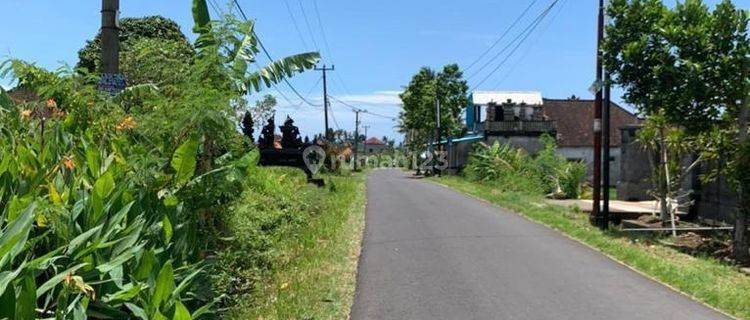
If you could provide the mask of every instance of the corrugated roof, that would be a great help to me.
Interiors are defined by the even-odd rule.
[[[533,91],[475,91],[472,95],[474,105],[486,105],[492,102],[499,104],[505,103],[509,100],[518,104],[524,103],[528,105],[543,105],[543,100],[541,92]]]

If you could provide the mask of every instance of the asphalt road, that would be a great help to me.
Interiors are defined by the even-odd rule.
[[[622,319],[728,319],[722,315],[632,271],[600,254],[551,230],[496,207],[423,180],[415,179],[397,170],[380,170],[372,173],[368,182],[368,200],[365,236],[359,266],[356,295],[351,317],[355,320],[368,319],[574,319],[578,320],[595,319],[617,320]]]

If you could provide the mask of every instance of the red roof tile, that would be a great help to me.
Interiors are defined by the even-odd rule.
[[[557,123],[557,135],[558,145],[562,147],[593,147],[593,110],[594,100],[547,99],[544,99],[543,109],[546,116]],[[611,115],[611,131],[610,136],[611,142],[611,146],[615,147],[621,145],[621,137],[619,128],[629,125],[638,123],[639,119],[632,113],[624,109],[616,103],[612,102]]]

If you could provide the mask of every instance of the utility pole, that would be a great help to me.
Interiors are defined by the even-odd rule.
[[[356,108],[355,113],[355,127],[354,148],[354,171],[356,172],[358,169],[358,152],[359,132],[359,126],[360,122],[359,119],[359,115],[362,110]]]
[[[102,19],[101,32],[101,51],[102,72],[106,74],[119,74],[119,29],[118,25],[119,7],[119,0],[102,0],[102,8],[101,15]]]
[[[602,215],[603,219],[602,224],[602,229],[607,229],[609,225],[610,217],[609,205],[610,199],[610,148],[611,143],[610,139],[611,123],[610,125],[611,92],[610,79],[609,74],[605,68],[604,77],[604,94],[603,117],[602,132],[603,130],[603,198]]]
[[[437,153],[438,155],[441,150],[441,123],[440,102],[439,98],[436,98],[436,155]],[[438,171],[437,167],[434,162],[433,164],[433,168],[434,174],[439,174]]]
[[[599,0],[598,24],[597,39],[596,66],[596,81],[594,85],[596,93],[594,108],[594,121],[593,125],[594,137],[594,160],[593,195],[593,207],[592,214],[590,218],[591,223],[603,229],[607,226],[604,225],[604,218],[601,213],[601,185],[602,137],[602,106],[603,102],[602,91],[602,75],[603,71],[602,58],[602,47],[604,28],[604,0]]]
[[[322,71],[323,81],[323,85],[324,107],[324,120],[325,132],[324,134],[326,141],[330,141],[329,127],[328,116],[328,111],[329,103],[327,91],[327,71],[334,71],[336,66],[332,65],[329,69],[324,64],[322,68],[315,67],[314,70],[318,71]]]
[[[367,145],[368,133],[367,133],[370,126],[368,125],[369,126],[364,126],[365,131],[365,135],[363,145],[364,154],[367,155]]]

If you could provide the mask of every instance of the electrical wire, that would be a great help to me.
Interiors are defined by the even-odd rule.
[[[294,15],[290,5],[289,4],[288,0],[283,0],[288,13],[294,26],[297,33],[305,48],[309,48],[309,46],[303,35],[301,30]]]
[[[315,106],[299,93],[297,89],[290,83],[286,77],[281,78],[284,82],[300,100],[311,106]],[[271,62],[276,61],[272,57],[269,52],[264,45],[257,33],[253,29],[253,32],[257,40],[259,45],[266,56]],[[241,15],[245,21],[249,21],[247,16],[237,0],[233,0],[234,5],[237,7]],[[277,90],[281,95],[281,91],[277,89]],[[285,100],[289,101],[288,98]]]
[[[557,3],[560,0],[555,0],[542,12],[525,28],[517,35],[500,51],[487,61],[477,70],[471,73],[467,78],[468,81],[473,78],[479,74],[483,70],[509,49],[510,49],[513,44],[526,34],[527,34],[529,30],[536,27],[539,23],[549,12]]]
[[[520,21],[528,12],[539,0],[533,0],[525,9],[506,29],[497,40],[467,67],[466,66],[465,71],[469,70],[486,56],[493,49],[499,44],[501,40],[505,38],[510,32]]]
[[[526,49],[519,58],[511,67],[506,73],[492,88],[499,88],[501,84],[505,82],[512,74],[518,66],[523,59],[523,58],[527,56],[531,50],[539,41],[556,19],[562,11],[566,3],[566,0],[562,0],[559,5],[557,10],[549,20],[547,24],[541,30],[536,38]]]
[[[317,17],[318,25],[321,33],[325,48],[327,52],[327,56],[332,62],[333,58],[327,38],[326,34],[324,30],[323,24],[319,11],[317,3],[317,0],[313,0],[314,10]]]
[[[301,11],[309,33],[312,41],[316,50],[316,51],[320,51],[318,44],[313,34],[312,28],[311,26],[305,10],[303,4],[301,0],[297,0]]]
[[[366,109],[360,109],[337,98],[333,96],[329,95],[329,98],[345,106],[349,107],[352,111],[356,112],[358,111],[362,113],[372,115],[378,117],[389,119],[396,122],[397,118],[396,117],[384,115],[382,114],[372,112]]]
[[[544,18],[548,15],[550,11],[559,0],[555,0],[539,17],[539,18],[534,21],[534,23],[528,27],[524,36],[518,41],[516,45],[506,57],[488,74],[477,84],[470,90],[473,91],[484,83],[508,61],[518,49],[542,22]],[[512,45],[512,41],[509,45]]]

